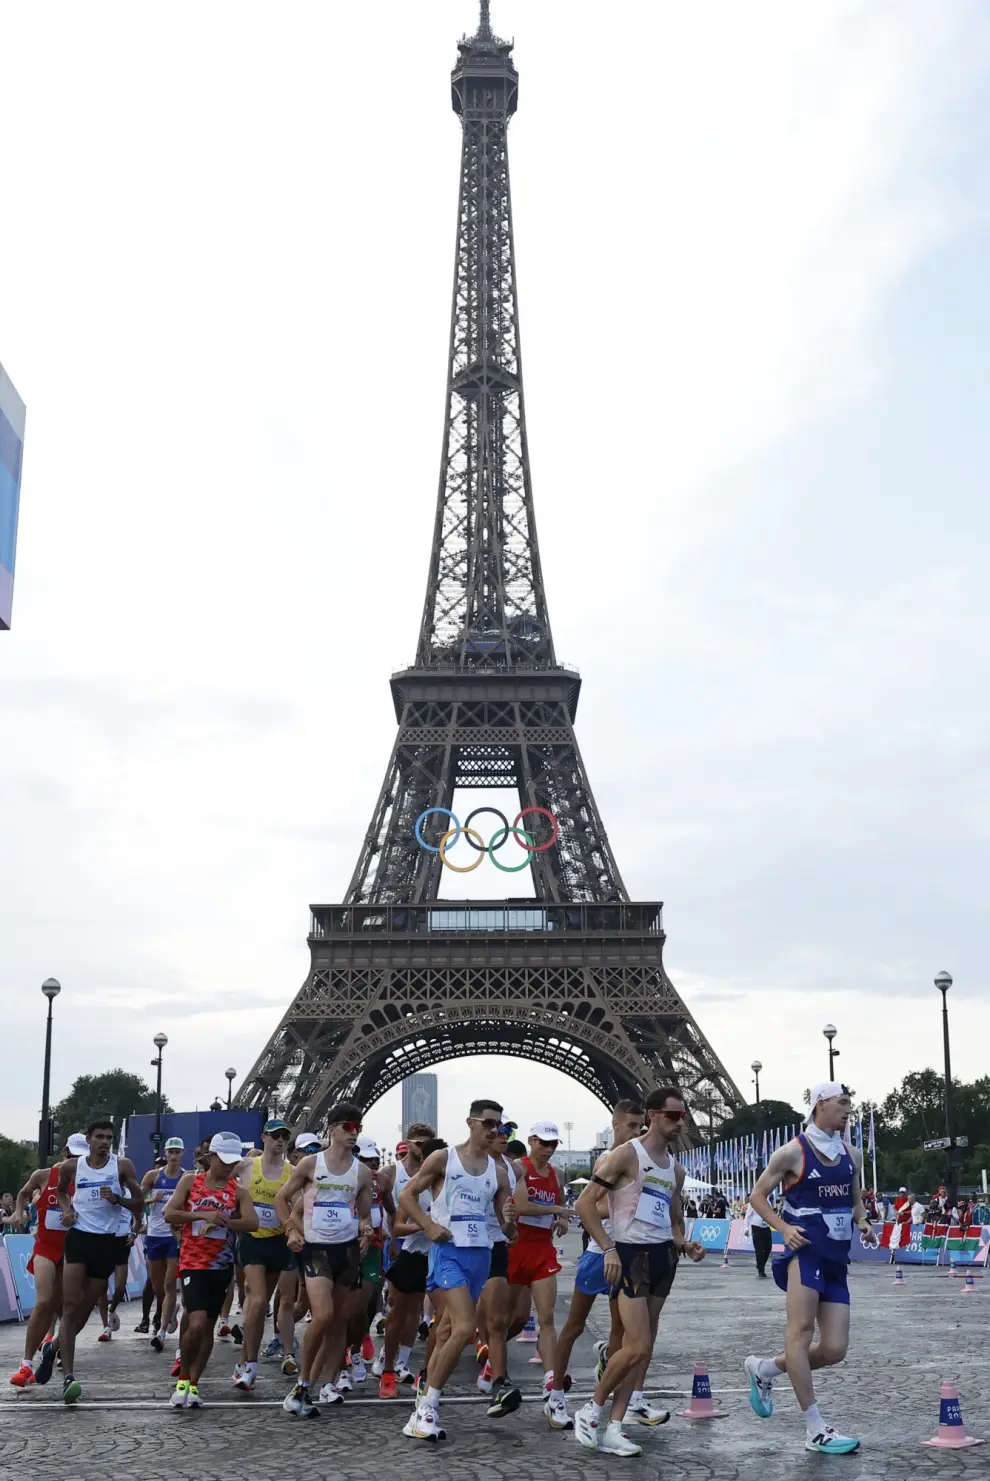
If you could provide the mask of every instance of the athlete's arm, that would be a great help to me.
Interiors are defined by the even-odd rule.
[[[122,1158],[118,1160],[118,1178],[122,1185],[130,1194],[129,1200],[117,1194],[112,1199],[120,1207],[129,1209],[132,1220],[132,1229],[136,1230],[139,1227],[144,1208],[144,1194],[133,1164],[130,1159]]]
[[[511,1191],[506,1170],[502,1163],[496,1163],[497,1184],[493,1202],[493,1207],[503,1232],[510,1236],[513,1231],[513,1221],[506,1213],[506,1206],[509,1201]]]
[[[216,1221],[234,1233],[249,1233],[255,1231],[260,1223],[249,1192],[245,1187],[239,1185],[237,1191],[238,1211],[236,1216],[220,1213]]]
[[[607,1190],[632,1177],[637,1155],[630,1143],[614,1149],[599,1160],[591,1180],[583,1189],[577,1201],[576,1210],[583,1227],[603,1251],[605,1259],[605,1278],[613,1286],[621,1279],[621,1262],[614,1245],[605,1230],[598,1209],[598,1201],[603,1188]]]
[[[405,1184],[399,1196],[398,1211],[400,1217],[407,1223],[412,1222],[433,1241],[447,1242],[451,1239],[450,1231],[437,1223],[419,1206],[418,1199],[421,1193],[432,1190],[437,1182],[445,1175],[447,1163],[447,1149],[438,1149],[427,1157],[416,1174]]]
[[[803,1164],[803,1154],[800,1142],[794,1139],[773,1153],[764,1172],[758,1180],[750,1195],[750,1204],[770,1227],[780,1233],[788,1249],[795,1251],[810,1244],[804,1236],[802,1226],[788,1223],[774,1211],[768,1200],[770,1195],[783,1181],[787,1174],[799,1175]]]
[[[23,1226],[25,1222],[25,1212],[27,1204],[32,1201],[34,1192],[42,1190],[47,1182],[50,1170],[45,1168],[35,1170],[19,1192],[16,1199],[13,1213],[4,1221],[6,1224]]]
[[[358,1219],[361,1253],[365,1253],[374,1235],[374,1230],[370,1217],[373,1189],[371,1172],[363,1162],[359,1167],[358,1181],[355,1199],[355,1212]]]
[[[565,1205],[554,1205],[532,1202],[529,1197],[526,1182],[527,1170],[520,1159],[513,1163],[518,1179],[513,1195],[513,1201],[518,1215],[537,1216],[544,1215],[569,1216],[571,1209]]]
[[[873,1230],[864,1203],[862,1193],[863,1165],[863,1154],[861,1149],[849,1147],[854,1166],[853,1195],[853,1220],[859,1229],[864,1245],[873,1246],[877,1245],[877,1234]]]
[[[69,1189],[74,1183],[78,1158],[70,1158],[60,1164],[59,1177],[56,1192],[57,1199],[63,1218],[63,1226],[70,1229],[75,1223],[77,1217],[69,1196]]]
[[[183,1174],[164,1209],[163,1214],[164,1219],[169,1225],[178,1226],[189,1223],[201,1216],[192,1214],[186,1206],[195,1176],[191,1171]]]
[[[380,1203],[385,1217],[391,1222],[395,1217],[395,1205],[391,1185],[383,1185],[379,1174],[378,1190]]]
[[[304,1191],[309,1183],[314,1180],[316,1158],[316,1154],[305,1157],[301,1160],[288,1180],[276,1195],[274,1204],[278,1220],[283,1226],[288,1224],[291,1201]]]
[[[687,1241],[683,1209],[682,1190],[685,1177],[685,1170],[679,1163],[675,1163],[675,1187],[671,1201],[671,1221],[674,1246],[695,1263],[705,1258],[705,1248],[699,1241]]]

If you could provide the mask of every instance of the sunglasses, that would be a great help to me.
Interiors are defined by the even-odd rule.
[[[281,1140],[288,1141],[290,1137],[290,1131],[287,1129],[283,1130],[278,1130],[264,1134],[276,1140]]]
[[[556,1148],[560,1143],[556,1140],[552,1140],[548,1141],[538,1137],[533,1138],[543,1147]]]
[[[497,1119],[483,1118],[471,1118],[475,1120],[487,1131],[499,1132],[500,1128],[500,1124]]]
[[[499,1136],[511,1136],[512,1132],[516,1130],[516,1123],[510,1123],[506,1124],[498,1125],[497,1132]]]
[[[685,1109],[677,1110],[662,1109],[661,1114],[668,1119],[678,1121],[682,1121],[686,1119],[688,1113]]]
[[[341,1124],[344,1131],[348,1133],[361,1133],[363,1123],[359,1121],[346,1121]]]

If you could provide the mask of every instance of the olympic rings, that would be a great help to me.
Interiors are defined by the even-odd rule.
[[[414,829],[416,839],[422,849],[439,855],[442,864],[458,873],[473,872],[481,863],[486,853],[502,872],[519,872],[526,867],[527,859],[515,866],[502,865],[495,857],[495,853],[504,846],[511,834],[518,846],[530,855],[543,852],[551,848],[559,837],[559,821],[549,809],[532,805],[521,810],[511,825],[498,808],[483,806],[474,810],[463,825],[450,809],[439,807],[426,808],[417,818]],[[438,846],[430,845],[423,836],[422,827],[425,819],[432,814],[441,814],[450,820],[452,826],[442,836]],[[468,866],[459,866],[452,863],[447,856],[447,851],[459,841],[462,835],[470,848],[478,853],[478,859]],[[520,826],[525,816],[536,813],[549,821],[552,831],[548,840],[541,844],[536,844],[536,836],[531,830]],[[501,825],[486,844],[477,830],[471,827],[472,820],[484,813],[489,813],[500,819]]]

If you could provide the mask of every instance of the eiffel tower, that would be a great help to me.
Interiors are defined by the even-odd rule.
[[[488,0],[482,0],[478,32],[459,41],[451,97],[463,132],[445,429],[429,575],[415,662],[390,680],[399,732],[344,904],[311,906],[310,973],[237,1095],[238,1106],[275,1108],[291,1119],[317,1125],[335,1099],[345,1096],[366,1108],[406,1076],[455,1057],[505,1053],[562,1070],[607,1103],[665,1082],[679,1084],[713,1130],[743,1099],[664,971],[661,902],[630,902],[592,793],[573,728],[582,680],[555,657],[537,541],[526,432],[506,130],[517,106],[518,78],[509,43],[492,33]],[[446,855],[445,845],[480,861],[484,837],[451,815],[455,788],[516,788],[524,812],[491,833],[492,861],[531,864],[533,895],[525,899],[444,901],[439,893],[445,867],[467,870]]]

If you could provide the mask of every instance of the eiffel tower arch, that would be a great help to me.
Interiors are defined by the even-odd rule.
[[[663,1082],[678,1083],[713,1127],[743,1099],[664,971],[662,903],[629,900],[591,789],[573,729],[582,681],[555,656],[537,540],[526,430],[507,143],[519,92],[511,45],[491,30],[488,0],[482,0],[479,30],[459,42],[451,96],[463,130],[443,453],[427,588],[414,664],[390,679],[398,733],[344,903],[311,907],[310,974],[241,1087],[237,1105],[277,1107],[288,1118],[316,1124],[343,1094],[367,1107],[406,1076],[453,1057],[505,1053],[559,1069],[609,1104]],[[440,895],[445,868],[466,869],[445,856],[444,841],[474,850],[486,841],[478,820],[452,818],[454,792],[469,789],[516,789],[522,814],[492,831],[495,851],[531,867],[533,894],[523,899],[453,901]]]

